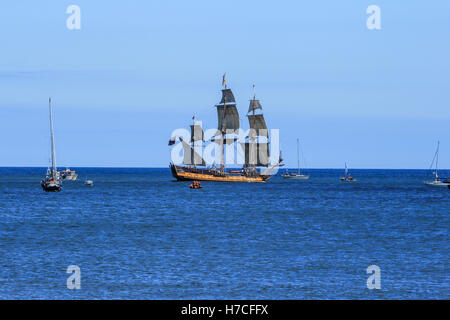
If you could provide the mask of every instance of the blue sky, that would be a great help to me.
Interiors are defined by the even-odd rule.
[[[128,1],[124,2],[71,0],[67,1],[9,1],[0,4],[0,149],[0,166],[47,166],[49,158],[49,142],[47,102],[49,96],[53,98],[58,164],[62,166],[167,166],[171,156],[167,143],[173,129],[189,125],[193,112],[209,129],[216,125],[215,103],[219,102],[222,73],[227,72],[228,83],[235,93],[243,124],[248,127],[245,116],[254,83],[262,103],[269,127],[280,129],[281,147],[288,166],[296,166],[296,137],[300,138],[308,166],[321,168],[340,167],[347,161],[352,168],[428,168],[434,153],[437,140],[441,141],[441,167],[450,169],[450,15],[450,1],[225,1]],[[68,30],[66,9],[71,3],[81,7],[81,30]],[[373,3],[381,8],[381,30],[368,30],[366,8]]]

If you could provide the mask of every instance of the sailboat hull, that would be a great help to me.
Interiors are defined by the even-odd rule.
[[[308,175],[282,175],[282,177],[286,179],[301,180],[306,180],[310,178],[310,176]]]
[[[450,182],[435,181],[427,181],[426,180],[425,185],[432,187],[442,187],[446,188],[446,187],[450,188]]]
[[[178,166],[171,164],[170,166],[173,177],[180,181],[205,181],[228,182],[254,182],[261,183],[265,182],[269,180],[271,176],[267,175],[248,176],[241,174],[232,174],[221,172],[216,170],[204,169],[198,169]]]
[[[62,190],[62,188],[61,184],[57,183],[50,183],[43,181],[42,180],[41,185],[44,191],[49,192],[58,192]]]

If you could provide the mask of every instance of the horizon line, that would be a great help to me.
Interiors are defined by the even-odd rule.
[[[123,166],[56,166],[62,168],[87,168],[110,169],[170,169],[169,166],[156,166],[152,167],[148,166],[129,166],[131,167]],[[371,168],[363,167],[365,168],[357,167],[352,167],[348,170],[417,170],[432,171],[436,169],[430,168]],[[301,171],[314,170],[340,170],[345,168],[343,167],[312,167],[310,168],[301,168]],[[48,166],[39,166],[35,165],[29,166],[18,166],[0,165],[0,169],[3,168],[44,168],[48,168]],[[298,170],[298,167],[281,167],[277,170],[281,171],[286,169],[293,170]],[[437,171],[449,171],[450,169],[442,168]],[[241,168],[239,167],[227,167],[231,169]]]

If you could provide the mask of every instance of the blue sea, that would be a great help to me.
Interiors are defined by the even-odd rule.
[[[0,299],[450,299],[449,266],[450,189],[426,187],[422,181],[433,178],[428,170],[351,170],[358,183],[340,183],[339,178],[343,170],[309,170],[310,181],[289,181],[277,176],[265,184],[227,183],[204,182],[202,190],[190,190],[188,182],[174,182],[168,168],[154,169],[75,168],[79,174],[79,182],[65,182],[61,193],[44,193],[39,183],[45,172],[45,168],[0,168]],[[67,267],[76,264],[81,270],[81,289],[67,289]],[[367,269],[372,264],[380,267],[381,289],[367,289]],[[95,181],[93,188],[82,185],[86,177]]]

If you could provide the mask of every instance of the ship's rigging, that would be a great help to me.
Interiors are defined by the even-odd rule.
[[[270,177],[267,168],[264,173],[259,173],[256,168],[259,167],[269,167],[270,163],[270,145],[268,129],[262,110],[262,106],[255,93],[250,101],[249,108],[247,114],[250,128],[249,133],[242,141],[238,141],[238,137],[240,132],[240,120],[235,98],[231,89],[226,86],[225,74],[222,83],[223,85],[221,101],[215,106],[217,110],[217,130],[211,139],[205,141],[205,134],[200,124],[196,123],[195,116],[193,118],[194,122],[190,127],[191,131],[190,138],[190,144],[180,138],[183,148],[184,153],[183,158],[183,164],[188,167],[181,167],[171,164],[172,172],[175,177],[179,180],[191,180],[195,178],[198,180],[215,180],[210,176],[219,176],[223,178],[228,176],[233,181],[245,181],[244,177],[265,181]],[[243,157],[243,168],[241,176],[243,179],[233,179],[225,170],[225,147],[232,144],[242,148],[241,153]],[[196,167],[206,166],[207,163],[198,151],[197,146],[205,142],[211,142],[218,144],[216,149],[220,154],[218,162],[219,167],[217,169],[214,162],[212,169],[200,169]],[[180,173],[187,173],[194,173],[199,172],[203,175],[208,176],[185,177],[180,177]],[[271,169],[280,165],[280,161],[271,167]],[[173,138],[169,141],[169,145],[173,145]]]

